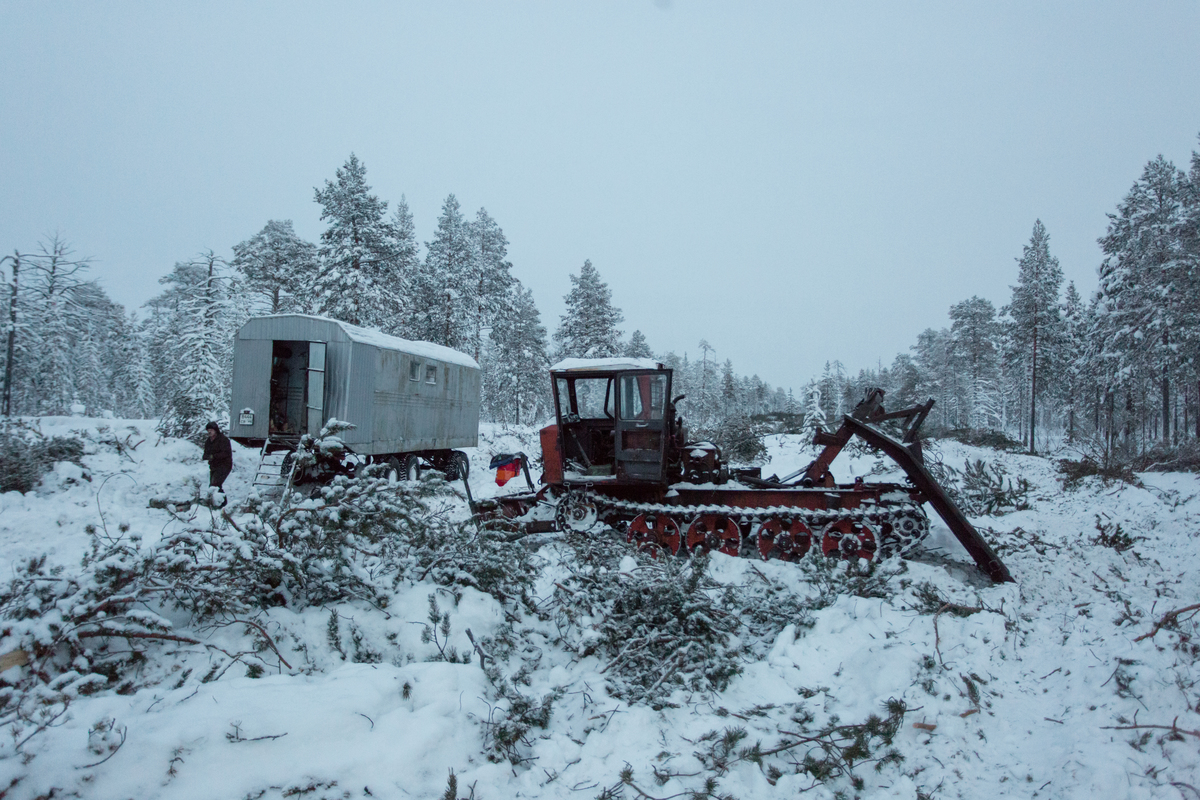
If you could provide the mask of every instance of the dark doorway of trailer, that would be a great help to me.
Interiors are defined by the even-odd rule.
[[[325,342],[273,341],[272,366],[270,381],[270,402],[269,433],[273,436],[298,436],[305,433],[318,434],[324,422],[324,396]]]

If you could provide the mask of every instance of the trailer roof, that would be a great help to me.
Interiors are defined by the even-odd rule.
[[[551,367],[551,371],[618,371],[640,369],[647,369],[660,370],[665,368],[663,364],[653,359],[647,358],[614,357],[612,358],[570,358],[564,359]]]
[[[351,341],[402,352],[411,355],[479,369],[479,365],[474,359],[467,355],[451,348],[429,342],[408,340],[386,334],[376,330],[354,325],[334,319],[302,314],[265,315],[255,319],[298,318],[334,324],[340,328]]]

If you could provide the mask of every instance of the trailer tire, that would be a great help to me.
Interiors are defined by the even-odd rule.
[[[402,479],[406,481],[415,481],[420,479],[420,460],[418,456],[413,454],[409,454],[403,458]]]
[[[469,463],[469,459],[466,454],[459,451],[452,451],[446,463],[445,470],[446,479],[451,481],[465,479],[469,476],[470,467]]]
[[[389,484],[394,484],[399,482],[404,474],[402,467],[398,459],[394,457],[389,457],[385,463],[384,476]]]

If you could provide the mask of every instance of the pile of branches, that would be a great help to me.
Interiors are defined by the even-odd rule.
[[[0,422],[0,492],[14,491],[27,492],[35,488],[44,474],[50,471],[56,462],[65,461],[81,466],[84,452],[84,443],[76,437],[47,437],[37,427],[22,420],[6,419]]]
[[[1057,463],[1057,468],[1062,478],[1064,489],[1073,489],[1078,487],[1085,477],[1097,476],[1104,482],[1120,481],[1133,485],[1140,485],[1139,481],[1129,465],[1115,460],[1109,462],[1107,466],[1101,461],[1086,456],[1080,460],[1060,459]]]
[[[737,715],[720,708],[717,713],[742,719],[759,734],[774,735],[769,745],[757,738],[751,745],[747,725],[736,725],[706,732],[694,740],[686,740],[691,747],[691,758],[698,762],[677,768],[653,766],[652,779],[659,787],[675,781],[692,787],[673,795],[712,800],[732,800],[732,796],[720,791],[720,781],[734,769],[749,766],[760,771],[772,787],[786,775],[800,776],[810,784],[800,792],[805,792],[819,785],[837,789],[833,797],[848,797],[847,788],[856,794],[865,788],[865,780],[855,770],[870,763],[876,773],[903,762],[904,756],[892,746],[908,710],[904,701],[892,698],[883,703],[886,715],[872,714],[862,723],[843,723],[834,715],[821,725],[814,724],[816,717],[802,702],[783,706],[758,706]],[[627,785],[640,797],[652,797],[638,782],[633,766],[626,764],[616,785],[605,790],[601,797],[616,798]]]
[[[633,572],[620,571],[620,559],[630,552],[614,530],[606,534],[572,538],[573,556],[566,565],[571,574],[556,585],[555,600],[562,621],[578,635],[579,655],[599,654],[606,662],[601,671],[607,678],[609,692],[632,703],[645,702],[657,708],[668,705],[666,698],[679,687],[701,692],[720,692],[740,670],[740,649],[734,635],[741,622],[726,606],[733,596],[705,576],[708,559],[704,554],[687,560],[669,558],[654,560],[643,556]]]
[[[997,515],[1030,508],[1029,497],[1033,488],[1031,483],[1024,477],[1011,478],[1002,464],[981,459],[968,460],[962,473],[946,464],[940,466],[944,474],[943,484],[964,513],[972,516]]]

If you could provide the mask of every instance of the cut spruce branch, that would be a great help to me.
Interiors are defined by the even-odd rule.
[[[1116,730],[1130,730],[1149,729],[1166,730],[1178,734],[1186,734],[1195,737],[1200,738],[1200,730],[1190,730],[1179,728],[1177,725],[1178,716],[1173,721],[1171,725],[1141,724],[1136,724],[1121,726],[1102,726],[1101,729]]]
[[[1133,641],[1138,642],[1148,638],[1153,638],[1163,627],[1177,623],[1181,615],[1190,613],[1200,612],[1200,603],[1198,603],[1168,612],[1157,622],[1149,632],[1135,638]]]

